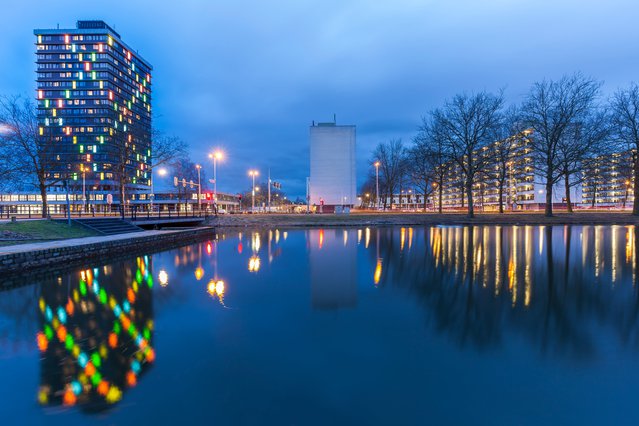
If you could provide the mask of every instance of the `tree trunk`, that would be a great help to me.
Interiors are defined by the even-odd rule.
[[[595,185],[593,185],[592,197],[591,206],[593,209],[595,206],[596,200],[596,196],[597,186]],[[626,190],[626,198],[627,196],[627,188]],[[625,208],[625,203],[624,206]]]
[[[552,217],[553,215],[552,200],[552,178],[549,176],[547,176],[546,185],[546,192],[545,197],[546,201],[545,210],[545,216],[548,217]]]
[[[443,194],[443,179],[438,186],[439,197],[438,204],[438,209],[440,214],[444,213],[443,212],[443,202],[442,198]]]
[[[499,213],[502,214],[504,213],[503,202],[503,183],[501,183],[499,184],[498,193],[498,199],[499,209]]]
[[[46,185],[42,179],[39,183],[40,194],[42,199],[42,212],[41,217],[43,218],[47,218],[48,216],[48,207]]]
[[[467,183],[466,188],[468,200],[468,215],[469,219],[474,217],[474,213],[472,187],[472,180],[469,179]],[[463,196],[462,199],[463,201]]]
[[[567,173],[564,180],[565,184],[566,197],[567,211],[568,213],[572,213],[573,211],[570,194],[570,187],[569,176]]]

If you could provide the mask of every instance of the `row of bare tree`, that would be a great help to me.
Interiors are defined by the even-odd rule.
[[[402,188],[415,187],[423,196],[425,210],[428,197],[438,199],[438,211],[442,212],[442,192],[451,172],[466,201],[469,217],[475,214],[473,191],[476,185],[488,180],[496,183],[498,188],[499,211],[504,212],[504,194],[514,147],[523,138],[527,138],[533,161],[531,165],[537,181],[545,186],[545,215],[553,216],[553,188],[560,184],[564,186],[568,211],[572,211],[571,188],[583,184],[585,179],[594,179],[593,174],[600,172],[602,159],[614,152],[636,152],[639,148],[639,86],[633,82],[628,88],[620,89],[607,99],[602,96],[602,83],[578,73],[556,80],[545,80],[534,83],[519,105],[505,106],[503,91],[496,93],[482,92],[457,94],[426,114],[410,146],[405,146],[400,139],[378,144],[372,155],[372,163],[378,163],[380,196],[385,208],[388,199],[392,209],[392,194],[401,194]],[[639,182],[639,157],[635,155],[628,160],[629,180]],[[371,173],[361,192],[375,192],[375,169]],[[634,198],[639,201],[639,185],[634,185]],[[634,203],[633,215],[639,215],[639,203]]]
[[[56,152],[60,147],[53,140],[38,136],[39,128],[36,106],[31,99],[20,96],[0,96],[0,189],[6,191],[26,191],[36,188],[40,192],[43,202],[42,217],[47,217],[47,190],[51,187],[70,177],[64,175],[54,180],[52,170],[59,170]],[[195,167],[188,157],[187,144],[179,137],[166,135],[154,129],[151,133],[151,142],[152,146],[150,162],[152,168],[164,165],[170,167],[178,174],[189,180],[194,178]],[[125,133],[121,132],[114,138],[114,143],[107,147],[115,160],[111,170],[114,176],[120,200],[126,199],[128,187],[132,182],[135,167],[130,160],[134,156],[133,145]],[[148,135],[139,134],[140,139],[148,138]],[[80,171],[70,169],[69,174]]]

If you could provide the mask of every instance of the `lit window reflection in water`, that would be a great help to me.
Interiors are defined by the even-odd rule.
[[[149,258],[145,256],[123,264],[117,269],[105,268],[102,273],[96,268],[83,270],[48,285],[42,285],[38,306],[41,327],[36,336],[37,345],[41,353],[41,382],[37,397],[41,405],[90,406],[92,410],[100,410],[121,400],[125,389],[136,386],[139,377],[155,361],[155,352],[152,345],[153,319],[151,290],[154,284]]]

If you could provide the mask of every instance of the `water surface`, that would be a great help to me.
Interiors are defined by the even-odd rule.
[[[93,264],[34,283],[26,276],[24,286],[0,292],[0,424],[4,424],[347,424],[637,424],[635,397],[639,390],[639,313],[637,237],[633,226],[533,227],[475,227],[458,227],[329,229],[223,233],[199,244],[104,265]]]

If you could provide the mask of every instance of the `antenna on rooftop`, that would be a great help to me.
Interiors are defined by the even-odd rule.
[[[334,120],[334,124],[336,124],[336,115],[334,112],[334,118],[333,116]]]

